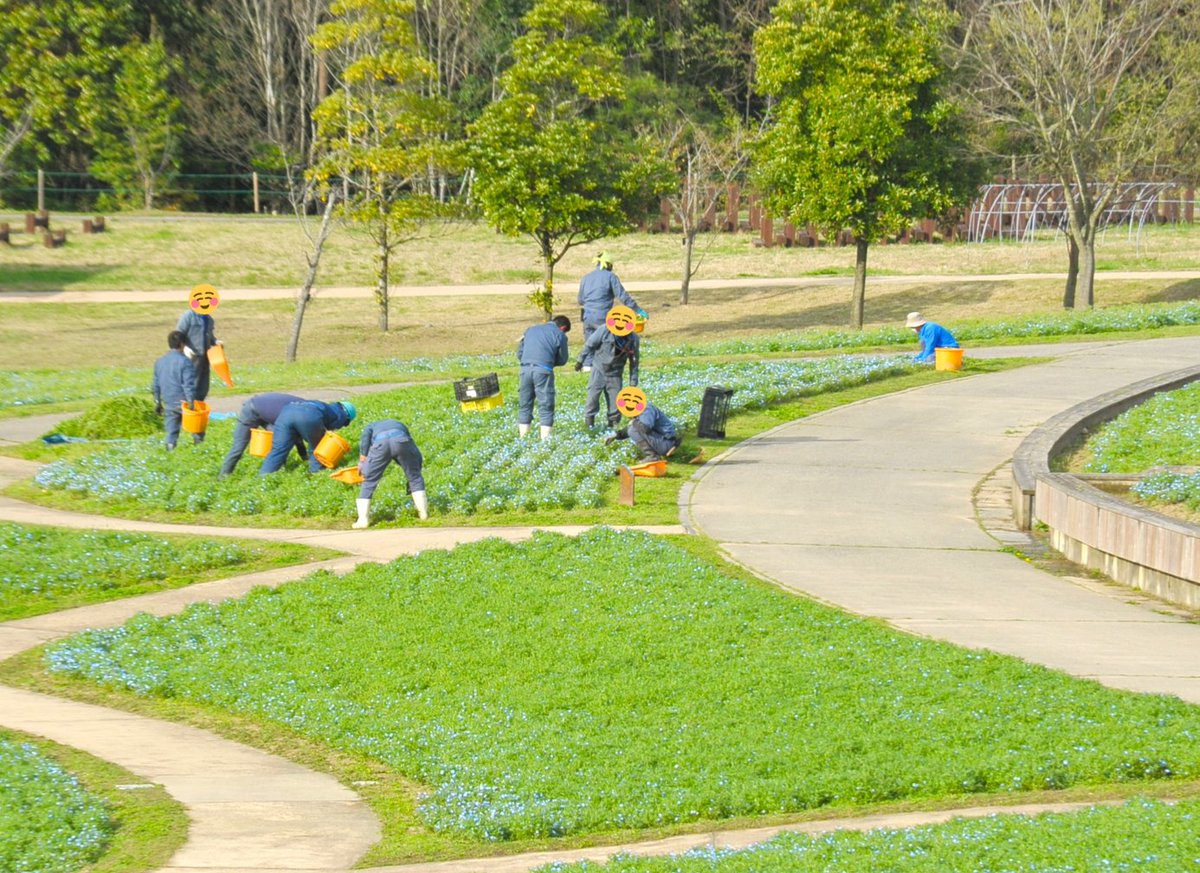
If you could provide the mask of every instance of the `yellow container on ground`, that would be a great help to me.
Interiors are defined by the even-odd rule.
[[[634,332],[639,333],[643,333],[645,329],[647,319],[639,317],[635,319],[634,326]]]
[[[634,475],[640,477],[657,478],[665,476],[667,468],[667,462],[664,458],[663,460],[649,461],[629,466]]]
[[[333,431],[327,431],[314,451],[314,456],[325,468],[334,469],[351,447],[350,442]]]
[[[503,394],[498,394],[477,400],[460,401],[460,408],[464,412],[487,411],[498,407],[503,404]]]
[[[935,370],[956,371],[962,369],[963,355],[963,348],[944,348],[940,347],[935,349]]]
[[[181,401],[182,417],[181,426],[184,431],[194,434],[202,434],[206,432],[210,409],[209,405],[202,401],[195,401],[192,410],[188,408],[186,401]]]
[[[265,457],[270,452],[273,442],[273,432],[267,429],[259,428],[252,428],[250,434],[250,439],[248,447],[248,451],[251,456],[258,457]]]
[[[224,350],[223,346],[217,345],[208,349],[207,354],[211,370],[215,373],[227,387],[234,387],[228,360]]]

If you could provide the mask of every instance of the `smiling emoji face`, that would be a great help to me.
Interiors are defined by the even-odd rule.
[[[633,310],[624,306],[618,305],[610,309],[606,316],[606,325],[609,331],[617,336],[626,336],[635,329],[636,316]]]
[[[199,315],[210,315],[220,304],[219,291],[214,287],[207,284],[201,284],[196,286],[191,290],[189,300],[191,309]]]
[[[623,416],[634,419],[647,409],[648,401],[645,394],[640,388],[632,386],[626,386],[618,392],[616,400],[617,407]]]

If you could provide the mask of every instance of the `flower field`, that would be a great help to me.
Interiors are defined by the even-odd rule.
[[[633,459],[635,452],[627,441],[606,447],[602,433],[585,431],[582,417],[586,379],[573,375],[559,378],[558,415],[552,441],[516,438],[516,383],[511,377],[500,379],[506,405],[484,413],[461,413],[450,386],[416,386],[354,398],[360,418],[342,432],[355,446],[364,423],[391,416],[407,423],[425,458],[425,474],[431,507],[438,511],[465,514],[600,506],[616,465]],[[233,476],[219,481],[216,474],[231,439],[232,422],[214,422],[205,443],[168,452],[153,438],[113,444],[80,459],[59,461],[43,469],[34,480],[43,487],[91,496],[112,503],[136,503],[139,507],[184,512],[213,512],[236,516],[340,517],[352,512],[357,491],[322,475],[308,476],[294,455],[284,473],[258,478],[258,460],[246,456]],[[849,387],[913,369],[911,363],[898,357],[844,357],[811,361],[742,362],[716,365],[682,364],[650,370],[640,383],[650,398],[686,429],[695,426],[705,386],[720,384],[735,390],[730,410],[758,408],[776,401]],[[371,513],[375,519],[395,518],[412,508],[401,474],[390,472],[377,490]]]
[[[1103,425],[1087,442],[1085,450],[1088,459],[1082,468],[1087,472],[1108,473],[1138,473],[1162,466],[1197,466],[1200,461],[1200,382],[1174,391],[1160,393]],[[1132,492],[1149,503],[1181,504],[1192,510],[1200,510],[1200,474],[1165,472],[1149,476],[1132,487]]]
[[[912,637],[722,571],[665,539],[598,528],[574,539],[543,532],[524,544],[487,541],[361,568],[341,577],[325,574],[221,604],[198,604],[171,618],[137,617],[118,629],[85,632],[48,648],[49,669],[146,695],[186,699],[279,723],[338,748],[372,756],[428,787],[419,811],[427,828],[489,840],[540,837],[891,801],[1200,775],[1200,709],[1169,697],[1127,694],[1006,657]]]
[[[113,827],[100,801],[86,792],[76,779],[29,744],[15,742],[0,734],[0,870],[16,873],[69,873],[98,858]]]
[[[502,354],[348,362],[309,361],[292,364],[236,366],[237,391],[251,393],[276,390],[300,390],[304,387],[385,383],[433,375],[453,376],[512,367],[512,354]],[[1049,313],[1018,320],[985,321],[950,325],[959,342],[975,344],[1032,337],[1047,337],[1129,332],[1169,326],[1200,324],[1200,302],[1115,307],[1077,312]],[[0,411],[149,392],[150,366],[143,368],[97,368],[74,370],[40,370],[0,371]],[[744,355],[861,349],[893,345],[915,348],[912,332],[899,326],[863,331],[806,330],[745,338],[663,346],[648,338],[644,348],[646,360],[715,355]]]
[[[268,555],[281,555],[294,561],[309,551],[287,544],[245,544],[229,541],[171,538],[129,532],[79,531],[0,522],[0,621],[29,616],[64,608],[127,596],[192,581],[210,571],[236,566],[241,570],[247,562]]]
[[[1104,873],[1135,870],[1147,873],[1178,873],[1196,868],[1200,857],[1200,802],[1192,801],[1171,805],[1137,800],[1118,808],[1092,808],[1083,812],[1037,816],[999,816],[903,830],[880,829],[864,833],[842,832],[814,838],[790,833],[746,850],[701,850],[682,855],[657,858],[620,857],[607,864],[555,864],[540,868],[541,873],[792,873],[826,873],[830,871],[888,871],[892,873],[1014,873],[1019,870],[1046,873]]]

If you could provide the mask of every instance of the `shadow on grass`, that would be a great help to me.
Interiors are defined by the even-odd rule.
[[[0,282],[0,295],[11,293],[52,293],[70,290],[72,286],[90,281],[114,272],[114,268],[105,266],[51,266],[15,263],[5,265],[2,282]]]
[[[1148,303],[1163,302],[1180,302],[1200,298],[1200,279],[1191,279],[1169,285],[1158,292],[1147,296],[1144,301]]]

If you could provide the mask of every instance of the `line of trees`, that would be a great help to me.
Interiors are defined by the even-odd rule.
[[[977,185],[1012,152],[1037,154],[1038,168],[1072,191],[1064,306],[1092,306],[1096,224],[1116,185],[1131,178],[1195,178],[1200,121],[1200,5],[1188,0],[689,0],[283,0],[0,0],[0,174],[50,162],[140,193],[134,206],[153,208],[175,174],[247,167],[288,175],[296,215],[350,221],[370,235],[376,250],[379,327],[385,331],[391,254],[431,217],[469,209],[505,233],[533,240],[544,275],[534,301],[550,311],[554,267],[569,248],[626,230],[666,196],[683,230],[682,301],[695,266],[696,229],[722,182],[748,172],[776,216],[855,237],[858,267],[849,323],[863,325],[868,246],[917,218],[940,217],[968,202]],[[328,227],[310,235],[312,279]]]

